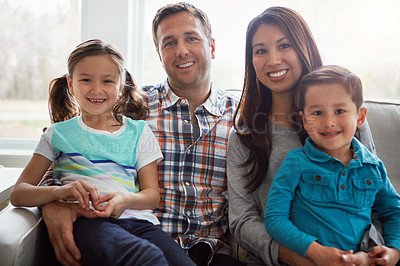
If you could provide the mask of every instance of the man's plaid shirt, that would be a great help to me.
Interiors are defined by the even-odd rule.
[[[149,97],[150,116],[147,121],[157,138],[165,159],[159,163],[158,168],[161,202],[155,211],[160,221],[163,230],[177,240],[183,248],[189,248],[200,241],[209,243],[213,250],[212,254],[218,250],[223,253],[227,253],[229,249],[220,239],[224,239],[224,235],[228,228],[227,203],[226,158],[228,136],[232,125],[234,112],[237,104],[237,100],[222,90],[217,90],[211,86],[211,93],[208,99],[195,110],[200,132],[199,139],[194,139],[189,106],[187,100],[174,94],[167,81],[156,86],[150,86],[142,88]]]

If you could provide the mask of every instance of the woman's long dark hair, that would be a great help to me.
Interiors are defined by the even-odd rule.
[[[302,66],[302,76],[317,68],[322,65],[322,60],[312,34],[303,18],[296,12],[288,8],[282,7],[272,7],[267,9],[249,23],[246,35],[245,74],[242,96],[234,116],[234,127],[241,141],[250,151],[250,156],[242,167],[251,166],[250,170],[246,175],[247,182],[246,189],[250,193],[257,189],[266,175],[269,167],[269,159],[272,148],[272,137],[268,128],[270,123],[269,116],[271,112],[272,100],[271,91],[260,82],[258,80],[253,64],[252,56],[253,54],[252,41],[253,37],[261,24],[273,24],[279,27],[288,38],[296,51]],[[303,144],[306,134],[297,111],[292,103],[292,117],[290,117],[292,123],[292,127],[299,133],[299,138]],[[298,86],[299,80],[293,89],[292,95],[294,96]]]
[[[68,59],[68,69],[69,75],[72,75],[75,67],[77,63],[87,56],[104,55],[108,55],[113,62],[118,66],[119,72],[122,78],[121,82],[125,82],[121,93],[112,109],[113,115],[118,122],[122,124],[121,115],[124,115],[133,119],[145,119],[148,115],[149,110],[147,106],[145,97],[140,93],[134,80],[128,71],[124,70],[124,61],[122,55],[112,46],[97,39],[93,39],[79,44],[71,54]],[[68,87],[67,79],[68,73],[58,78],[53,79],[50,83],[49,88],[49,109],[52,123],[54,123],[68,120],[80,114],[80,110],[74,98],[70,93]]]

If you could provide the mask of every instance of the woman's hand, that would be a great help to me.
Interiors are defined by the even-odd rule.
[[[72,201],[78,201],[79,206],[84,209],[88,210],[90,206],[90,200],[93,205],[97,205],[99,201],[100,197],[99,193],[96,187],[95,187],[87,181],[83,180],[78,180],[71,183],[61,186],[59,186],[54,188],[56,196],[59,200]]]

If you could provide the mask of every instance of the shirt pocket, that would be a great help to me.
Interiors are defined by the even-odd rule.
[[[334,175],[329,173],[321,172],[306,172],[302,174],[300,183],[299,185],[301,194],[306,198],[314,201],[321,202],[327,202],[331,200],[331,186],[334,179]]]
[[[375,196],[377,193],[381,188],[383,184],[381,177],[377,177],[371,176],[369,177],[355,177],[352,179],[354,187],[353,192],[354,200],[357,206],[362,207],[371,207],[373,204],[375,200]]]

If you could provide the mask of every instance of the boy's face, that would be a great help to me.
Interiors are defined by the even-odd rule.
[[[331,156],[339,159],[349,151],[352,138],[355,134],[356,128],[361,126],[365,120],[366,112],[365,108],[357,110],[356,105],[352,100],[348,91],[341,84],[331,83],[323,83],[308,87],[305,96],[305,104],[304,113],[300,112],[303,122],[305,128],[318,149],[326,153]]]

